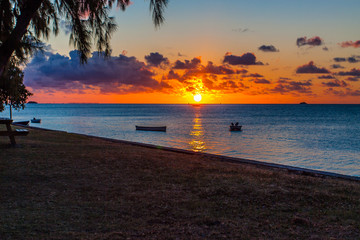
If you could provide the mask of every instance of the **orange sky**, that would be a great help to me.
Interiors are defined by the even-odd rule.
[[[176,2],[170,0],[165,13],[166,21],[159,30],[154,28],[149,18],[147,2],[135,2],[124,12],[113,10],[119,29],[112,37],[113,54],[111,58],[106,60],[94,54],[85,66],[79,65],[78,56],[68,44],[69,32],[65,29],[59,36],[50,38],[44,55],[36,55],[25,68],[25,84],[34,94],[30,100],[45,103],[192,103],[194,94],[202,94],[202,103],[298,103],[304,101],[311,103],[360,103],[360,33],[358,29],[360,1],[348,0],[346,5],[340,1],[330,0],[325,2],[305,0],[300,2],[274,0],[213,2],[209,4],[205,0]],[[191,9],[185,8],[185,4],[191,4]]]

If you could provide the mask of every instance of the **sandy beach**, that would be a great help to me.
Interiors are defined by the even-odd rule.
[[[62,132],[31,129],[27,137],[17,137],[17,146],[11,148],[8,137],[0,137],[0,210],[0,239],[7,239],[263,239],[357,239],[360,234],[360,182],[329,177],[319,177],[296,174],[283,169],[274,169],[248,164],[225,162],[215,156],[184,153],[152,148]]]

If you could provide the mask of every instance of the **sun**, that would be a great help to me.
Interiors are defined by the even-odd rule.
[[[203,97],[199,94],[195,94],[197,95],[194,95],[194,99],[196,102],[200,102],[202,98]]]

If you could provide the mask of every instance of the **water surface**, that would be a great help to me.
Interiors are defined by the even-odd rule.
[[[360,105],[230,105],[224,104],[195,107],[191,105],[121,104],[27,104],[26,109],[19,112],[14,111],[14,121],[29,120],[34,117],[42,119],[42,123],[30,125],[46,128],[132,141],[218,154],[234,157],[238,157],[327,171],[356,176],[360,176]],[[167,125],[167,132],[153,132],[135,131],[135,125]],[[244,127],[242,132],[230,132],[228,129],[231,122],[238,122]],[[7,109],[0,117],[8,117]]]

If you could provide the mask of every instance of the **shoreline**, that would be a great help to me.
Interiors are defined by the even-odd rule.
[[[8,138],[0,138],[0,213],[0,239],[7,239],[358,239],[360,232],[360,186],[359,181],[322,175],[314,175],[303,171],[299,172],[247,161],[242,162],[216,155],[193,152],[179,149],[163,148],[152,145],[90,136],[47,129],[29,128],[29,136],[18,138],[16,147],[10,146]]]
[[[49,129],[39,127],[29,126],[25,126],[17,124],[12,124],[12,125],[26,128],[47,131],[61,132],[83,136],[89,137],[91,138],[100,139],[116,143],[121,143],[144,147],[152,149],[161,149],[167,151],[176,152],[194,155],[206,156],[214,159],[220,161],[241,164],[247,164],[259,167],[267,168],[272,169],[280,169],[285,170],[290,173],[310,176],[317,177],[327,177],[336,178],[354,181],[360,181],[360,177],[325,171],[299,167],[292,166],[283,164],[271,163],[255,160],[240,158],[202,152],[197,152],[190,150],[183,149],[156,145],[152,144],[137,142],[130,141],[90,135],[77,133],[73,133],[65,131]]]

